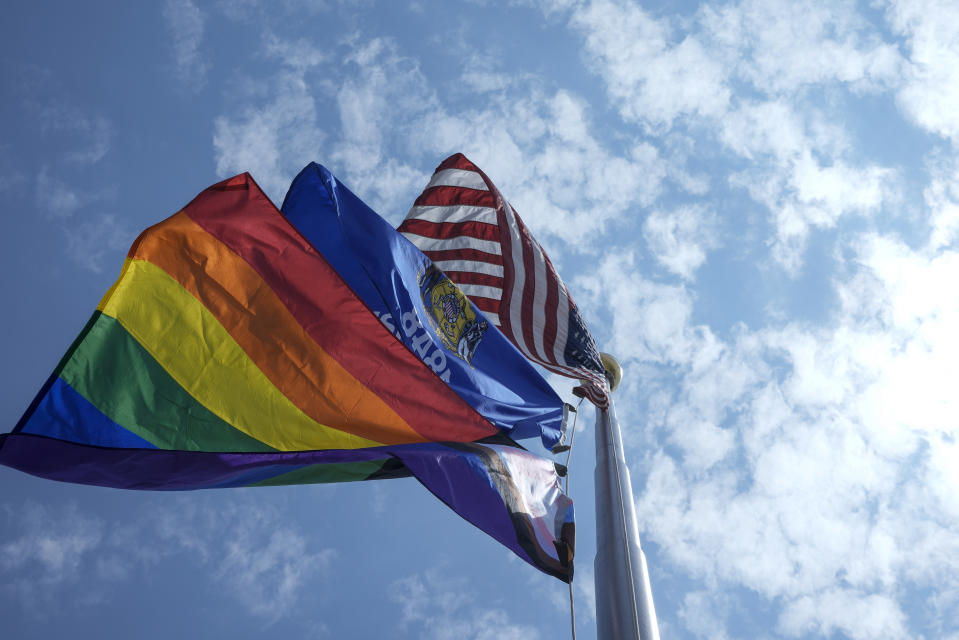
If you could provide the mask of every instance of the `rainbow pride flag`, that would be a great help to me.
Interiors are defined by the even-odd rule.
[[[184,210],[143,232],[131,248],[120,275],[11,434],[0,435],[0,463],[49,479],[129,489],[174,490],[350,481],[413,476],[455,511],[538,568],[567,582],[572,578],[573,523],[571,502],[561,491],[553,462],[527,452],[513,439],[536,437],[549,447],[559,439],[565,419],[563,403],[523,357],[428,260],[320,165],[311,164],[294,182],[282,214],[246,173],[203,190]]]

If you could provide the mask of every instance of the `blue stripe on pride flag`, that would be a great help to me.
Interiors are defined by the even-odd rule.
[[[98,410],[82,395],[61,378],[57,378],[50,386],[48,391],[42,398],[33,412],[23,425],[22,433],[41,435],[64,440],[98,446],[155,449],[154,445],[116,423]]]

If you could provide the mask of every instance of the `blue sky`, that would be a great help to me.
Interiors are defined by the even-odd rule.
[[[11,428],[111,284],[137,231],[174,213],[205,186],[248,170],[278,203],[299,168],[317,160],[396,225],[441,159],[460,150],[487,172],[550,253],[603,349],[619,357],[627,376],[614,401],[625,432],[639,521],[663,638],[959,638],[959,395],[959,297],[959,6],[939,0],[654,2],[616,0],[355,2],[169,0],[161,3],[39,3],[8,8],[0,30],[0,195],[3,201],[2,267],[2,421]],[[548,638],[568,635],[566,586],[535,571],[448,511],[412,481],[169,494],[123,492],[45,482],[4,468],[0,470],[0,616],[8,637],[262,637]],[[570,471],[579,529],[576,591],[579,638],[592,638],[592,411],[582,412]],[[569,382],[553,380],[560,394],[571,399]]]

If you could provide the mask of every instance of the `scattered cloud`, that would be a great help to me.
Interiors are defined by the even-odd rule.
[[[683,599],[683,603],[678,615],[679,618],[694,637],[709,638],[716,640],[726,640],[731,637],[726,632],[726,623],[728,602],[722,597],[717,598],[717,593],[706,591],[688,592]]]
[[[774,619],[769,635],[865,638],[948,636],[959,609],[959,520],[956,380],[959,376],[958,305],[950,292],[959,276],[959,9],[941,0],[891,0],[885,3],[737,0],[669,12],[622,0],[537,1],[553,25],[566,24],[606,102],[573,83],[507,67],[466,38],[443,59],[445,76],[387,29],[353,25],[330,40],[290,38],[277,19],[306,5],[222,0],[203,10],[189,0],[166,1],[176,79],[195,92],[211,78],[205,10],[268,26],[252,57],[271,66],[264,82],[241,78],[228,87],[230,106],[213,122],[212,145],[219,175],[249,170],[277,203],[295,172],[312,159],[323,161],[391,222],[398,222],[440,158],[460,150],[485,170],[515,206],[565,274],[563,261],[580,269],[569,281],[581,306],[597,318],[604,348],[621,355],[628,374],[617,400],[623,413],[647,416],[646,423],[625,424],[643,534],[675,582],[674,611],[663,622],[695,637],[736,637],[743,599],[754,598]],[[38,591],[59,595],[90,577],[93,601],[164,558],[181,556],[206,566],[222,593],[268,624],[295,612],[314,574],[324,574],[336,557],[259,505],[234,503],[201,509],[186,501],[118,531],[81,512],[25,506],[23,518],[4,514],[14,535],[0,545],[4,592],[24,604]],[[104,161],[117,137],[111,120],[49,100],[34,100],[40,133],[66,149],[28,174],[3,170],[0,191],[26,185],[43,217],[69,227],[67,254],[76,263],[96,271],[107,251],[126,247],[133,234],[110,212],[86,213],[109,196],[80,186],[74,171]],[[809,298],[837,300],[817,324],[783,316],[734,318],[722,332],[704,312],[708,274],[732,236],[747,233],[752,259],[797,283],[807,268],[824,273]],[[432,638],[537,637],[538,632],[496,605],[477,606],[467,584],[434,568],[394,581],[388,594],[407,630]],[[872,113],[897,109],[924,168],[897,165],[893,137]],[[588,560],[578,566],[577,604],[596,617]],[[132,557],[123,540],[149,533],[164,543]],[[388,496],[376,486],[371,494],[374,513]],[[333,15],[346,4],[329,2],[314,6]],[[908,179],[911,198],[909,220],[902,213]],[[904,240],[894,228],[905,221],[912,227]],[[814,264],[810,255],[830,256],[830,265]]]
[[[445,577],[440,569],[431,569],[393,582],[389,589],[389,599],[401,607],[400,627],[414,626],[418,631],[418,637],[439,640],[491,640],[495,639],[522,640],[534,640],[541,637],[536,627],[513,623],[507,613],[486,603],[477,602],[472,598],[469,586],[465,580]]]
[[[217,11],[233,20],[263,23],[275,19],[285,20],[291,16],[314,15],[327,11],[335,6],[350,5],[346,0],[216,0],[213,4]],[[369,0],[356,1],[357,5],[369,4]]]
[[[491,91],[479,106],[455,111],[445,103],[415,61],[399,53],[393,40],[377,39],[360,42],[353,38],[344,42],[342,74],[326,73],[322,84],[310,75],[311,64],[292,65],[285,59],[272,99],[263,105],[259,96],[237,114],[217,117],[214,138],[218,173],[225,175],[249,169],[271,196],[280,198],[294,171],[318,155],[377,211],[397,224],[407,212],[408,206],[425,185],[432,167],[445,155],[462,151],[488,173],[546,245],[552,235],[569,242],[596,241],[609,223],[626,215],[638,204],[650,204],[660,193],[671,162],[663,160],[655,146],[639,141],[620,156],[600,144],[585,103],[568,91],[545,92],[534,84],[508,93],[495,91],[494,71],[483,79]],[[316,114],[325,107],[337,113],[339,122],[320,122]],[[476,83],[475,68],[464,72]]]
[[[19,90],[23,109],[28,114],[23,127],[41,140],[47,150],[38,161],[31,162],[30,154],[18,159],[15,170],[10,154],[12,145],[0,146],[0,191],[8,191],[32,201],[39,218],[59,228],[66,238],[67,246],[65,254],[80,267],[96,272],[100,271],[100,258],[110,251],[125,249],[134,236],[125,230],[123,223],[116,216],[99,212],[87,215],[87,211],[94,206],[115,201],[119,193],[115,183],[104,184],[102,177],[104,162],[111,150],[116,133],[114,123],[96,109],[81,108],[74,95],[66,93],[46,68],[22,68]]]
[[[690,116],[717,117],[726,111],[732,94],[727,82],[729,70],[706,49],[701,39],[694,34],[678,35],[676,29],[664,19],[658,20],[637,4],[616,0],[595,0],[574,8],[570,24],[584,35],[586,58],[606,83],[607,90],[625,120],[639,122],[654,130],[669,129],[677,118]]]
[[[959,238],[959,157],[933,157],[931,164],[932,177],[924,192],[924,199],[929,211],[929,221],[932,226],[932,232],[929,239],[930,249],[934,250],[953,246]]]
[[[570,4],[569,25],[583,36],[586,60],[605,83],[608,94],[626,122],[638,123],[650,135],[668,142],[681,123],[687,130],[704,136],[693,149],[678,155],[675,167],[683,168],[695,158],[698,150],[719,144],[733,156],[721,155],[710,169],[727,177],[727,185],[742,189],[769,213],[773,259],[795,276],[800,270],[811,230],[833,228],[844,214],[872,215],[898,200],[898,184],[893,169],[863,162],[854,156],[847,132],[836,118],[833,106],[822,107],[824,87],[845,86],[853,95],[883,91],[898,84],[903,62],[896,45],[884,40],[879,27],[864,18],[853,4],[746,0],[717,7],[705,5],[687,19],[659,17],[635,4],[621,0],[593,0]]]
[[[96,204],[115,200],[116,194],[111,190],[93,191],[77,187],[54,173],[51,167],[43,165],[35,180],[35,200],[38,210],[49,219],[60,225],[66,241],[66,254],[76,265],[96,273],[102,272],[102,259],[113,253],[125,251],[136,237],[137,232],[114,214],[102,212],[79,214],[81,210],[90,208]]]
[[[480,108],[451,113],[445,109],[432,113],[418,123],[419,135],[412,146],[423,147],[439,156],[460,150],[485,171],[534,232],[554,260],[562,260],[564,250],[585,247],[595,243],[612,223],[629,215],[637,205],[650,204],[660,193],[670,164],[661,158],[657,147],[647,143],[634,143],[620,156],[599,142],[586,103],[566,90],[548,94],[534,87],[523,92],[489,96]],[[552,246],[551,238],[562,241]]]
[[[63,607],[65,593],[82,586],[85,599],[77,604],[93,606],[108,602],[111,594],[123,584],[152,569],[160,562],[169,563],[176,558],[186,558],[191,566],[207,566],[220,591],[236,601],[253,618],[271,624],[294,613],[307,586],[323,579],[336,555],[334,549],[314,549],[307,536],[295,528],[282,523],[274,506],[238,498],[220,500],[200,496],[178,497],[169,506],[158,508],[147,505],[135,510],[124,524],[110,524],[71,505],[55,507],[29,503],[0,512],[6,530],[16,532],[0,546],[0,573],[3,590],[17,599],[23,608],[37,615],[49,615],[57,607]]]
[[[328,54],[305,39],[290,40],[277,37],[272,31],[263,38],[266,57],[279,59],[283,65],[297,71],[304,72],[325,62],[328,58]]]
[[[163,7],[163,16],[172,37],[173,68],[176,79],[189,91],[196,92],[205,87],[206,79],[210,64],[200,51],[204,33],[205,16],[192,0],[166,0]]]
[[[103,159],[109,150],[114,134],[113,124],[104,116],[91,116],[64,102],[53,102],[42,108],[39,113],[41,132],[45,134],[55,133],[63,136],[69,140],[73,148],[63,154],[62,159],[69,164],[83,166],[93,165]]]
[[[406,163],[396,160],[390,149],[408,139],[427,113],[436,108],[436,98],[417,62],[399,54],[394,41],[376,38],[365,42],[354,39],[349,44],[349,52],[345,57],[348,73],[341,80],[335,92],[336,111],[339,117],[339,135],[331,150],[332,161],[350,176],[351,188],[367,197],[371,205],[385,216],[397,219],[406,213],[406,205],[412,203],[412,191],[425,186],[425,177],[422,172]]]
[[[643,232],[647,245],[658,261],[670,271],[686,280],[693,280],[696,271],[706,260],[708,251],[719,245],[719,238],[715,229],[716,224],[715,215],[700,206],[687,206],[668,212],[656,209],[648,215],[643,227]]]
[[[248,170],[272,200],[279,206],[292,179],[300,169],[321,156],[327,136],[318,119],[318,108],[313,83],[318,81],[314,72],[328,58],[326,53],[304,41],[284,41],[270,32],[264,38],[261,54],[268,59],[280,61],[280,68],[263,90],[241,97],[242,107],[236,112],[215,117],[213,143],[217,174],[224,177]],[[318,90],[322,96],[328,89]]]
[[[280,204],[291,181],[297,171],[314,159],[325,135],[315,124],[316,112],[314,99],[306,89],[303,79],[293,74],[286,74],[276,81],[280,89],[271,101],[262,107],[249,107],[235,117],[222,116],[215,118],[213,141],[216,158],[216,169],[218,176],[225,177],[248,170],[275,203]]]
[[[71,224],[69,231],[65,233],[67,245],[66,250],[69,257],[78,265],[95,273],[103,272],[104,258],[125,252],[131,246],[139,231],[132,228],[116,215],[107,213],[97,213]]]
[[[63,219],[71,217],[77,210],[89,203],[91,197],[81,192],[57,177],[51,175],[49,167],[44,166],[36,176],[35,185],[35,197],[38,208],[53,219]]]
[[[657,284],[630,270],[630,255],[610,256],[595,276],[577,280],[588,291],[596,291],[617,272],[618,284],[591,301],[613,309],[612,348],[643,369],[643,388],[623,396],[630,412],[650,415],[645,434],[629,433],[630,444],[643,452],[655,432],[660,445],[640,456],[645,481],[636,506],[648,539],[661,546],[669,561],[715,591],[726,585],[744,585],[769,602],[782,601],[778,631],[787,636],[843,634],[852,638],[908,636],[903,601],[911,590],[934,584],[948,592],[959,586],[944,573],[959,539],[955,533],[959,504],[947,491],[957,454],[954,397],[948,384],[958,376],[959,344],[951,329],[959,319],[959,304],[939,293],[959,276],[959,253],[911,249],[894,237],[866,232],[853,242],[848,275],[834,282],[842,305],[826,326],[806,326],[794,323],[740,331],[726,341],[691,320],[693,298],[684,288]],[[689,616],[682,617],[692,633],[701,633],[702,619]],[[949,616],[954,598],[939,615]]]
[[[803,597],[789,604],[780,619],[780,630],[788,636],[797,637],[811,633],[817,636],[828,637],[838,632],[854,640],[892,639],[908,637],[905,617],[895,601],[887,596],[865,594],[856,590],[828,589],[811,597]]]
[[[17,601],[25,609],[37,615],[57,601],[57,590],[73,586],[86,579],[84,567],[92,562],[105,537],[105,525],[99,519],[82,514],[74,504],[57,513],[38,503],[27,503],[15,513],[8,507],[2,514],[3,520],[16,522],[16,533],[0,545],[0,571],[4,576],[2,590]]]
[[[244,521],[236,528],[233,538],[226,541],[222,556],[218,561],[216,576],[222,586],[232,592],[244,607],[256,616],[272,621],[286,617],[297,603],[306,582],[326,573],[336,553],[332,548],[311,552],[305,535],[276,523],[275,514],[253,511],[244,514]]]
[[[902,61],[896,46],[883,40],[876,26],[867,21],[853,2],[819,2],[815,0],[746,0],[719,6],[702,4],[697,19],[712,56],[724,61],[732,76],[747,81],[758,91],[772,95],[790,94],[832,84],[843,83],[856,92],[872,92],[888,88],[897,80]]]
[[[905,113],[920,127],[952,141],[953,145],[959,140],[959,80],[959,6],[937,0],[894,0],[886,4],[886,14],[893,31],[905,38],[909,54],[903,69],[903,79],[898,92],[898,100]]]
[[[187,553],[212,569],[215,582],[224,592],[239,603],[245,611],[269,624],[289,616],[296,611],[308,584],[315,584],[325,578],[337,552],[331,548],[313,549],[308,536],[295,528],[284,524],[276,506],[260,500],[184,499],[179,504],[150,516],[146,525],[169,550],[168,554]],[[230,532],[225,538],[215,532]]]

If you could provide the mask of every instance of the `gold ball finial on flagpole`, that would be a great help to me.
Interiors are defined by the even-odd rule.
[[[600,353],[601,361],[605,369],[607,379],[609,382],[611,391],[615,391],[621,382],[623,374],[622,368],[616,358],[610,354],[606,353]]]

